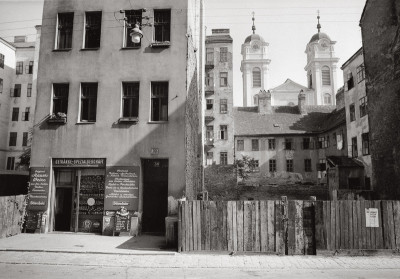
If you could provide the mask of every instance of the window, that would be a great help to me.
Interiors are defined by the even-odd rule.
[[[168,121],[168,86],[169,86],[168,82],[152,82],[151,85],[152,90],[151,105],[151,121]]]
[[[237,151],[244,151],[244,140],[237,140]]]
[[[227,125],[220,125],[220,139],[223,140],[227,140],[228,138],[228,136]]]
[[[220,50],[220,62],[227,62],[228,60],[227,53],[228,55],[228,48],[226,47],[221,47]]]
[[[213,108],[213,101],[215,100],[211,99],[206,99],[206,109],[208,110],[212,110]]]
[[[347,78],[347,90],[349,90],[353,88],[354,86],[354,82],[352,73],[350,73],[352,72],[348,73]]]
[[[305,172],[312,172],[311,161],[311,159],[304,159]]]
[[[255,160],[254,159],[253,164],[251,164],[253,168],[253,172],[260,172],[259,164],[259,160]]]
[[[369,133],[363,133],[362,136],[362,154],[364,155],[368,155],[370,154],[369,147]]]
[[[329,67],[325,66],[323,66],[321,71],[322,75],[322,85],[331,85],[330,71]]]
[[[353,121],[355,121],[355,106],[354,104],[350,104],[349,109],[350,115],[350,119],[351,123]]]
[[[206,140],[208,140],[209,141],[214,139],[214,130],[213,126],[206,126]]]
[[[227,152],[221,152],[220,155],[220,164],[223,165],[227,165]]]
[[[53,84],[53,109],[52,111],[54,114],[61,113],[67,114],[68,106],[68,104],[69,84]]]
[[[16,74],[19,75],[23,74],[23,62],[19,61],[21,62],[17,62],[16,65]]]
[[[141,41],[137,43],[132,42],[131,36],[130,35],[136,23],[141,23],[142,21],[142,11],[141,9],[139,10],[125,10],[125,15],[126,19],[125,26],[125,38],[124,47],[131,48],[137,48],[141,46]],[[139,25],[139,29],[141,29],[140,24]]]
[[[271,150],[275,150],[275,148],[276,144],[275,139],[268,139],[268,149]]]
[[[26,65],[25,69],[25,73],[28,74],[33,74],[33,68],[34,62],[32,61],[30,61],[28,65]]]
[[[170,41],[170,29],[171,15],[171,11],[169,10],[154,10],[154,38],[155,42],[163,42]]]
[[[329,136],[321,136],[319,137],[318,138],[318,147],[319,149],[323,149],[329,147]]]
[[[286,162],[286,168],[287,172],[292,172],[294,171],[293,164],[293,160],[291,159],[287,159]]]
[[[307,137],[308,138],[303,138],[302,146],[304,150],[313,149],[313,140],[312,142],[311,138]]]
[[[98,84],[96,83],[82,83],[81,86],[81,110],[80,121],[85,122],[94,122],[96,121],[97,99],[97,94]]]
[[[32,85],[30,82],[27,86],[27,97],[31,97],[32,95]]]
[[[352,140],[352,156],[353,158],[358,157],[358,152],[357,141],[357,137],[353,137]]]
[[[0,78],[0,93],[3,93],[3,79]]]
[[[11,97],[20,97],[21,95],[21,84],[15,84],[14,90],[13,88],[11,91]]]
[[[85,25],[85,37],[84,48],[88,49],[95,48],[100,48],[101,29],[102,13],[100,12],[86,12],[85,15],[86,24]]]
[[[220,102],[220,113],[222,114],[226,114],[228,112],[227,103],[227,99],[221,99]]]
[[[220,87],[226,87],[228,83],[228,73],[226,72],[220,72]]]
[[[276,164],[276,160],[274,159],[270,159],[269,162],[269,172],[275,172],[277,171]]]
[[[289,138],[288,138],[286,139],[285,140],[284,145],[284,149],[287,150],[294,150],[294,148],[293,139]]]
[[[214,63],[214,49],[212,48],[207,48],[206,51],[206,64],[209,65],[213,65]]]
[[[10,146],[16,146],[17,138],[17,132],[10,132],[9,145]]]
[[[4,70],[4,66],[5,56],[4,55],[0,53],[0,68],[3,68]]]
[[[25,147],[28,145],[28,132],[23,132],[23,137],[22,146]]]
[[[326,159],[319,159],[318,167],[318,171],[325,171],[326,169]]]
[[[331,95],[329,93],[325,93],[324,96],[324,104],[326,105],[330,105],[331,103]]]
[[[71,49],[72,47],[73,22],[74,14],[72,13],[59,13],[58,16],[58,25],[57,40],[56,49]]]
[[[123,109],[122,116],[127,118],[138,117],[139,101],[139,82],[123,82]]]
[[[312,82],[312,75],[310,71],[309,76],[309,88],[311,89],[313,85]]]
[[[213,163],[213,152],[207,152],[206,159],[206,164],[208,165],[212,165]]]
[[[14,165],[15,167],[15,157],[7,157],[7,170],[13,170],[15,169]]]
[[[366,115],[367,115],[367,98],[366,96],[360,99],[360,107],[359,105],[360,113],[360,118]]]
[[[30,107],[26,107],[25,112],[23,112],[22,122],[23,121],[29,121],[30,109]]]
[[[365,69],[364,64],[360,64],[362,65],[358,66],[356,70],[357,70],[357,80],[359,84],[361,81],[365,79]]]
[[[211,72],[207,72],[206,74],[205,81],[205,85],[211,87],[215,86],[214,85],[213,77],[213,73]]]
[[[15,107],[14,106],[12,113],[12,121],[18,121],[19,115],[19,108]]]
[[[338,133],[337,132],[336,137],[337,149],[340,150],[342,150],[344,146],[343,131],[342,131]]]
[[[252,139],[252,151],[259,151],[259,140],[257,139]]]
[[[254,68],[252,72],[253,76],[253,87],[261,87],[261,72],[260,68],[256,67],[257,68]]]

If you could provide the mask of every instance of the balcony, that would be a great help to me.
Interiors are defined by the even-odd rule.
[[[214,146],[214,139],[212,138],[206,138],[205,141],[205,145],[208,146]]]
[[[210,88],[208,87],[206,87],[205,94],[205,96],[210,96],[214,94],[214,89],[212,86],[212,90],[206,90]]]
[[[205,115],[205,122],[210,122],[214,120],[215,119],[213,115]]]

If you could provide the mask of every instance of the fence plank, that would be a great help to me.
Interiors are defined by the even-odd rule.
[[[267,211],[267,201],[263,200],[264,201],[260,201],[260,251],[264,252],[268,251],[268,234]]]
[[[6,220],[6,212],[7,209],[6,204],[6,198],[8,197],[0,197],[0,238],[5,238],[6,236],[7,231]]]
[[[353,241],[352,249],[359,249],[358,244],[359,235],[358,228],[358,224],[357,205],[357,201],[352,201],[352,215],[353,233],[352,241]]]
[[[395,237],[396,249],[399,250],[400,250],[400,201],[393,201],[394,220],[395,233]]]
[[[375,228],[375,248],[378,249],[382,249],[384,248],[383,241],[383,230],[382,215],[383,214],[378,214],[379,227],[377,228]],[[374,207],[377,208],[378,208],[379,213],[381,213],[381,210],[380,212],[382,206],[380,201],[374,201]]]
[[[227,237],[227,202],[223,201],[225,202],[221,202],[222,210],[221,209],[222,215],[222,224],[221,237],[220,241],[222,245],[222,249],[223,251],[227,251],[228,250]]]
[[[233,225],[232,210],[232,206],[233,202],[232,201],[228,201],[227,204],[227,247],[228,251],[234,251],[233,244]]]
[[[326,204],[328,204],[324,201],[316,201],[315,204],[315,248],[319,250],[326,250],[327,248],[327,236],[326,232],[328,231],[325,226],[324,217],[326,213]]]
[[[244,202],[242,201],[238,201],[237,204],[237,245],[238,251],[244,251]]]
[[[329,231],[330,237],[330,249],[333,250],[337,249],[337,240],[336,233],[337,235],[336,226],[336,201],[330,201],[329,203],[328,201],[327,212],[327,222],[331,223],[329,224],[330,232]]]
[[[295,254],[299,255],[303,255],[304,253],[304,246],[305,248],[304,242],[304,238],[303,217],[303,205],[304,205],[303,201],[296,200],[295,203],[295,244],[296,242],[295,249]]]
[[[192,207],[192,216],[191,214],[192,220],[192,238],[193,246],[192,250],[197,250],[197,240],[198,242],[197,231],[198,224],[197,215],[197,200],[196,202],[195,200],[190,202]]]
[[[182,241],[183,239],[182,234],[183,230],[182,227],[184,223],[183,221],[182,223],[182,203],[180,200],[178,203],[178,252],[182,252],[183,250]]]
[[[366,205],[364,200],[362,201],[360,201],[360,210],[361,222],[362,240],[362,249],[366,249],[368,248],[367,241],[367,236],[366,219],[365,211]]]
[[[15,210],[15,203],[14,205],[15,196],[9,196],[7,200],[7,236],[11,236],[12,234],[12,229],[14,216]]]
[[[285,249],[284,236],[283,227],[284,229],[283,222],[284,218],[283,214],[284,206],[282,202],[280,201],[275,201],[275,232],[276,248],[276,252],[279,254],[284,255],[285,253]]]
[[[232,202],[232,231],[233,247],[233,251],[237,251],[238,249],[238,242],[237,225],[237,202]]]
[[[331,202],[329,201],[323,201],[323,210],[324,230],[326,242],[325,246],[327,250],[333,249],[334,245],[334,234],[332,234],[331,229]],[[332,245],[333,242],[333,247]]]
[[[316,248],[315,241],[315,207],[312,201],[304,201],[303,206],[303,220],[304,242],[304,253],[307,255],[315,255],[316,253],[315,246]]]
[[[244,201],[244,218],[243,225],[244,229],[243,231],[243,235],[244,243],[243,241],[244,251],[252,251],[252,240],[251,221],[251,202],[249,201]]]
[[[287,237],[288,255],[295,255],[296,253],[296,232],[295,228],[296,216],[296,205],[294,200],[289,200],[288,203],[288,228]]]
[[[212,201],[210,201],[210,223],[211,229],[210,238],[211,236],[210,243],[210,250],[217,250],[218,248],[218,231],[217,233],[218,228],[217,219],[218,221],[217,211],[217,207],[216,202]]]
[[[362,220],[361,207],[361,203],[360,201],[356,201],[356,206],[357,224],[357,229],[358,235],[357,233],[358,245],[358,249],[362,249],[363,247],[363,237]]]
[[[202,238],[201,229],[203,225],[202,223],[201,214],[201,201],[197,201],[196,203],[197,209],[197,235],[198,239],[197,244],[197,250],[200,251],[202,250]]]
[[[338,249],[340,249],[341,239],[341,227],[340,216],[339,205],[339,201],[336,201],[332,203],[334,203],[335,217],[334,226],[335,232],[334,230],[335,236],[335,250]]]
[[[348,249],[354,249],[353,238],[354,238],[353,225],[353,210],[352,206],[353,202],[351,200],[347,200],[346,203],[347,203],[347,207],[348,213],[347,211],[348,217],[348,238],[349,236],[348,243]]]
[[[261,250],[261,246],[260,231],[260,222],[261,224],[260,217],[260,203],[259,201],[255,201],[255,230],[252,234],[256,236],[254,238],[253,251],[258,252],[262,251]]]
[[[210,201],[207,201],[206,204],[206,213],[205,211],[206,227],[205,233],[206,237],[205,244],[205,249],[209,251],[211,250],[211,218]]]
[[[396,249],[395,237],[394,220],[393,203],[393,201],[388,201],[388,211],[389,219],[388,217],[390,233],[391,245],[390,249]]]
[[[276,242],[275,237],[275,202],[271,200],[267,201],[267,216],[268,244],[268,251],[271,252],[275,252],[276,250],[276,245],[275,247]]]

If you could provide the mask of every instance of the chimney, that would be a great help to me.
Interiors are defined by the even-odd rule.
[[[26,36],[14,36],[14,43],[22,43],[26,42],[27,38]]]
[[[272,114],[271,98],[271,94],[269,89],[267,93],[265,90],[260,90],[260,92],[258,95],[258,110],[259,114],[264,115],[268,114]]]
[[[307,114],[305,107],[305,102],[306,96],[303,90],[301,90],[298,96],[298,106],[300,114],[304,115]]]

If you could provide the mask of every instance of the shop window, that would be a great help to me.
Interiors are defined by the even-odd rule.
[[[367,98],[366,96],[364,97],[359,100],[360,102],[359,108],[360,112],[360,118],[361,118],[366,115],[367,115]]]
[[[276,164],[276,160],[274,159],[270,159],[269,162],[269,172],[276,172],[277,170]]]
[[[221,47],[220,50],[220,62],[227,62],[228,60],[228,48],[226,47]]]
[[[139,48],[141,45],[141,40],[137,43],[132,42],[131,36],[130,35],[136,23],[139,23],[139,29],[141,29],[140,23],[141,25],[142,21],[142,9],[138,9],[140,10],[125,10],[125,16],[126,18],[124,32],[125,32],[124,47],[127,48]]]
[[[353,137],[352,140],[352,157],[354,158],[358,157],[358,152],[357,141],[357,137]]]
[[[253,87],[261,87],[261,72],[260,68],[256,67],[257,68],[254,68],[252,72],[253,78]]]
[[[275,150],[276,146],[276,140],[274,139],[268,139],[268,149],[271,150]]]
[[[331,105],[332,101],[331,99],[332,99],[330,94],[329,93],[325,93],[324,96],[324,104],[327,105]]]
[[[222,140],[227,140],[228,138],[228,132],[227,125],[220,125],[220,133],[219,131],[220,137],[218,137]]]
[[[12,88],[10,93],[11,97],[20,97],[21,95],[21,84],[15,84],[15,86],[13,89]]]
[[[57,115],[59,113],[67,114],[68,106],[68,104],[69,84],[53,84],[53,111],[52,109],[53,114]]]
[[[124,82],[123,85],[123,109],[122,116],[127,118],[131,118],[138,117],[139,101],[139,82]]]
[[[220,165],[227,165],[227,152],[220,152]]]
[[[304,159],[305,172],[312,172],[312,166],[311,168],[312,163],[311,159]]]
[[[4,66],[5,56],[4,55],[0,53],[0,68],[3,68],[4,70]]]
[[[3,93],[3,79],[0,78],[0,94]]]
[[[32,84],[30,83],[28,83],[27,88],[27,97],[31,97],[32,95]]]
[[[85,39],[84,48],[86,49],[90,49],[99,48],[100,46],[101,30],[102,12],[86,12],[85,15],[85,22],[86,20],[85,29]]]
[[[369,133],[363,133],[362,136],[362,154],[364,155],[368,155],[370,154],[369,141]]]
[[[22,121],[29,121],[30,111],[30,107],[26,107],[25,110],[26,111],[22,113]]]
[[[351,90],[354,86],[354,81],[352,73],[350,73],[352,72],[348,73],[347,78],[347,82],[346,80],[347,86],[347,90]]]
[[[6,169],[9,170],[14,170],[15,168],[15,157],[7,157],[7,164]]]
[[[23,135],[22,146],[25,147],[28,145],[28,132],[23,132]]]
[[[213,99],[206,99],[206,108],[207,110],[211,110],[213,109],[213,105],[214,101]]]
[[[96,122],[97,104],[97,96],[98,84],[96,83],[82,83],[81,86],[81,110],[80,121],[83,122]]]
[[[244,140],[237,140],[237,151],[244,151]]]
[[[72,48],[72,44],[73,26],[74,13],[59,13],[58,16],[57,32],[56,49],[70,49]]]
[[[9,146],[16,146],[17,140],[17,132],[10,132],[9,142]]]
[[[207,152],[206,159],[206,164],[208,165],[212,165],[213,163],[213,152]]]
[[[157,42],[168,42],[170,41],[170,37],[171,15],[171,10],[154,10],[154,41]]]
[[[19,108],[14,107],[12,113],[12,121],[18,121],[19,115]]]
[[[289,172],[293,172],[294,170],[293,164],[293,160],[291,159],[287,159],[286,162],[286,171]]]
[[[321,70],[322,76],[322,85],[331,85],[331,82],[330,71],[329,67],[325,66],[324,67],[323,66]]]
[[[23,74],[23,62],[20,61],[16,63],[16,75],[19,75]]]
[[[226,72],[220,72],[220,87],[227,87],[228,83],[228,73]]]
[[[151,121],[168,121],[168,86],[169,86],[168,82],[152,82],[151,85],[152,90],[151,101]]]
[[[222,114],[226,114],[228,112],[228,108],[227,99],[221,99],[220,102],[220,113]]]
[[[351,123],[353,121],[355,121],[355,107],[354,103],[352,104],[350,104],[349,109],[350,119]]]
[[[259,151],[259,140],[257,139],[252,139],[252,151]]]
[[[286,138],[284,144],[284,149],[287,150],[294,150],[294,146],[293,139],[291,138]]]
[[[34,61],[29,61],[29,63],[30,64],[26,65],[25,69],[25,73],[28,74],[33,74],[33,69]]]
[[[365,69],[364,64],[360,64],[362,65],[358,66],[356,70],[357,70],[357,79],[358,83],[359,83],[365,79]]]

